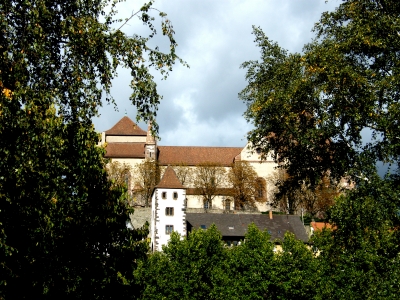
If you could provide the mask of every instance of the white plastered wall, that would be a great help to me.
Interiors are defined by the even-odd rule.
[[[153,246],[153,251],[162,251],[162,245],[166,245],[170,238],[170,234],[166,234],[166,225],[173,225],[173,230],[179,233],[183,239],[186,234],[186,213],[185,209],[186,189],[170,189],[156,188],[152,197],[152,212],[151,221],[152,225],[151,234],[151,242]],[[174,207],[174,216],[166,216],[166,207]],[[174,192],[178,193],[177,199],[172,198]],[[164,191],[166,194],[166,199],[161,198]]]
[[[146,136],[106,136],[106,138],[105,138],[107,143],[120,143],[124,142],[141,143],[145,143],[146,141]]]

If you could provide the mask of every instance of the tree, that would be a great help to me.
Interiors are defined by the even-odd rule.
[[[340,184],[336,184],[331,181],[328,175],[325,175],[315,187],[308,186],[304,183],[298,186],[296,185],[285,185],[285,180],[290,180],[288,175],[282,170],[278,170],[268,177],[268,184],[273,187],[270,190],[271,205],[278,208],[282,211],[291,214],[299,211],[299,209],[304,209],[305,212],[314,217],[324,218],[326,216],[326,212],[334,203],[334,199],[341,193]]]
[[[346,0],[334,12],[324,13],[315,27],[316,39],[304,47],[304,54],[289,54],[266,37],[260,29],[253,29],[262,52],[262,62],[245,62],[242,66],[248,68],[247,77],[249,84],[240,95],[248,104],[246,116],[256,127],[249,135],[250,142],[262,148],[265,155],[271,150],[290,177],[286,187],[305,185],[314,189],[328,172],[332,180],[337,182],[344,177],[355,182],[355,188],[336,198],[336,204],[329,209],[327,218],[334,227],[332,231],[323,231],[313,243],[320,252],[318,259],[320,264],[317,299],[342,299],[346,297],[357,299],[396,299],[399,277],[399,177],[387,175],[383,180],[375,173],[377,160],[394,163],[398,173],[399,151],[400,147],[398,119],[399,111],[399,68],[400,45],[398,26],[400,19],[400,5],[398,1],[388,0]],[[370,139],[365,139],[365,133],[370,134]]]
[[[320,261],[321,285],[317,285],[321,299],[340,299],[344,296],[354,299],[396,299],[398,294],[400,273],[399,246],[399,201],[397,184],[387,180],[382,180],[377,176],[367,181],[361,182],[356,189],[349,191],[337,199],[337,203],[330,209],[328,216],[334,230],[317,233],[313,241],[314,245],[320,252],[318,259]]]
[[[131,185],[130,180],[131,182],[132,167],[130,165],[116,161],[112,161],[106,164],[106,170],[108,177],[108,179],[111,183],[111,188],[122,188],[126,190],[124,198],[127,203],[131,203],[132,194],[130,186]]]
[[[232,186],[232,195],[234,199],[236,207],[242,209],[246,207],[253,208],[256,206],[256,202],[265,202],[266,200],[265,182],[260,178],[258,178],[257,174],[252,166],[247,162],[236,162],[232,164],[228,172],[227,176],[229,185]]]
[[[215,197],[220,189],[224,186],[226,182],[225,173],[225,168],[218,163],[210,162],[205,162],[197,165],[194,171],[193,178],[193,184],[198,194],[202,196],[205,208],[212,207],[212,202]]]
[[[147,159],[141,163],[136,165],[133,169],[133,193],[134,201],[138,204],[144,205],[148,207],[150,203],[150,199],[154,188],[160,181],[160,168],[157,161],[152,159]]]
[[[132,77],[132,103],[137,106],[139,117],[152,119],[160,99],[151,72],[151,66],[165,75],[177,58],[175,51],[176,46],[170,21],[161,12],[163,34],[167,36],[171,46],[169,54],[150,49],[147,45],[151,37],[129,36],[121,31],[115,18],[116,2],[110,4],[106,1],[22,1],[14,0],[0,2],[0,17],[2,58],[0,62],[0,157],[0,262],[2,270],[0,298],[128,298],[136,292],[130,284],[137,259],[145,255],[148,248],[147,242],[143,239],[147,234],[147,229],[129,230],[126,226],[131,210],[126,204],[122,196],[127,190],[122,187],[112,187],[105,171],[104,150],[97,146],[98,138],[91,121],[101,103],[103,90],[108,101],[113,101],[109,91],[118,66],[130,68]],[[150,14],[152,1],[131,17],[137,17],[155,34]],[[111,11],[107,14],[103,12],[106,7]]]
[[[193,172],[192,168],[185,163],[180,163],[173,166],[172,167],[174,170],[178,178],[183,186],[187,186],[191,184],[193,180]]]
[[[396,120],[399,113],[399,105],[397,95],[399,91],[399,79],[398,75],[400,48],[397,26],[400,5],[395,1],[349,0],[343,2],[334,12],[324,13],[314,29],[317,34],[316,39],[304,47],[304,54],[290,54],[268,39],[260,29],[254,28],[257,43],[262,53],[261,62],[255,61],[246,62],[241,66],[248,69],[246,77],[249,83],[239,96],[249,105],[245,115],[248,120],[253,122],[255,128],[249,135],[249,139],[253,144],[262,148],[265,156],[272,149],[276,159],[290,175],[293,183],[298,184],[305,180],[312,185],[316,184],[328,170],[332,179],[339,180],[353,169],[356,175],[365,174],[378,159],[386,161],[399,161],[399,128]],[[362,139],[363,132],[370,132],[371,140]]]
[[[213,292],[217,285],[215,279],[221,271],[221,264],[224,263],[226,255],[221,236],[214,224],[209,229],[205,230],[199,229],[191,231],[187,238],[182,239],[178,233],[173,232],[167,245],[163,247],[163,252],[159,252],[151,255],[147,261],[140,261],[139,266],[135,274],[138,281],[143,290],[141,299],[220,299],[213,296]]]

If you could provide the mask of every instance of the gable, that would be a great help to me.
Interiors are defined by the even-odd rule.
[[[105,132],[106,135],[129,136],[146,136],[147,132],[143,130],[128,117],[124,116],[123,118],[110,129],[106,131]]]

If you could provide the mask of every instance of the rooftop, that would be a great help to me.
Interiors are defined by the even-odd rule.
[[[173,165],[181,163],[184,163],[190,166],[194,166],[200,164],[198,163],[212,162],[221,164],[223,166],[228,166],[232,164],[236,156],[240,155],[243,148],[237,147],[210,147],[188,146],[158,146],[159,154],[158,158],[160,165]]]
[[[110,129],[106,131],[105,132],[106,135],[110,135],[129,136],[146,136],[147,132],[143,130],[128,117],[124,116],[123,118]]]
[[[273,219],[270,219],[269,215],[259,214],[220,214],[198,213],[187,213],[186,216],[189,228],[208,228],[213,224],[215,224],[223,237],[233,237],[244,238],[248,227],[252,222],[262,231],[267,230],[271,236],[271,240],[283,240],[285,232],[290,232],[294,234],[296,238],[304,242],[308,242],[308,236],[299,216],[291,215],[273,215]]]

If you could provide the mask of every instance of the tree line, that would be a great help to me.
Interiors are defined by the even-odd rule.
[[[203,204],[208,203],[211,209],[214,197],[222,194],[232,198],[236,209],[254,209],[257,203],[264,203],[267,199],[267,192],[266,179],[258,177],[254,168],[247,162],[242,161],[233,163],[229,166],[225,167],[220,164],[213,162],[204,162],[192,167],[182,163],[171,166],[174,170],[178,178],[184,187],[193,189],[200,198]],[[149,206],[151,196],[154,188],[159,182],[165,170],[165,166],[160,166],[156,160],[151,159],[147,159],[133,167],[125,163],[120,163],[117,161],[112,161],[107,164],[107,171],[112,182],[124,182],[131,191],[129,197],[132,204]]]

